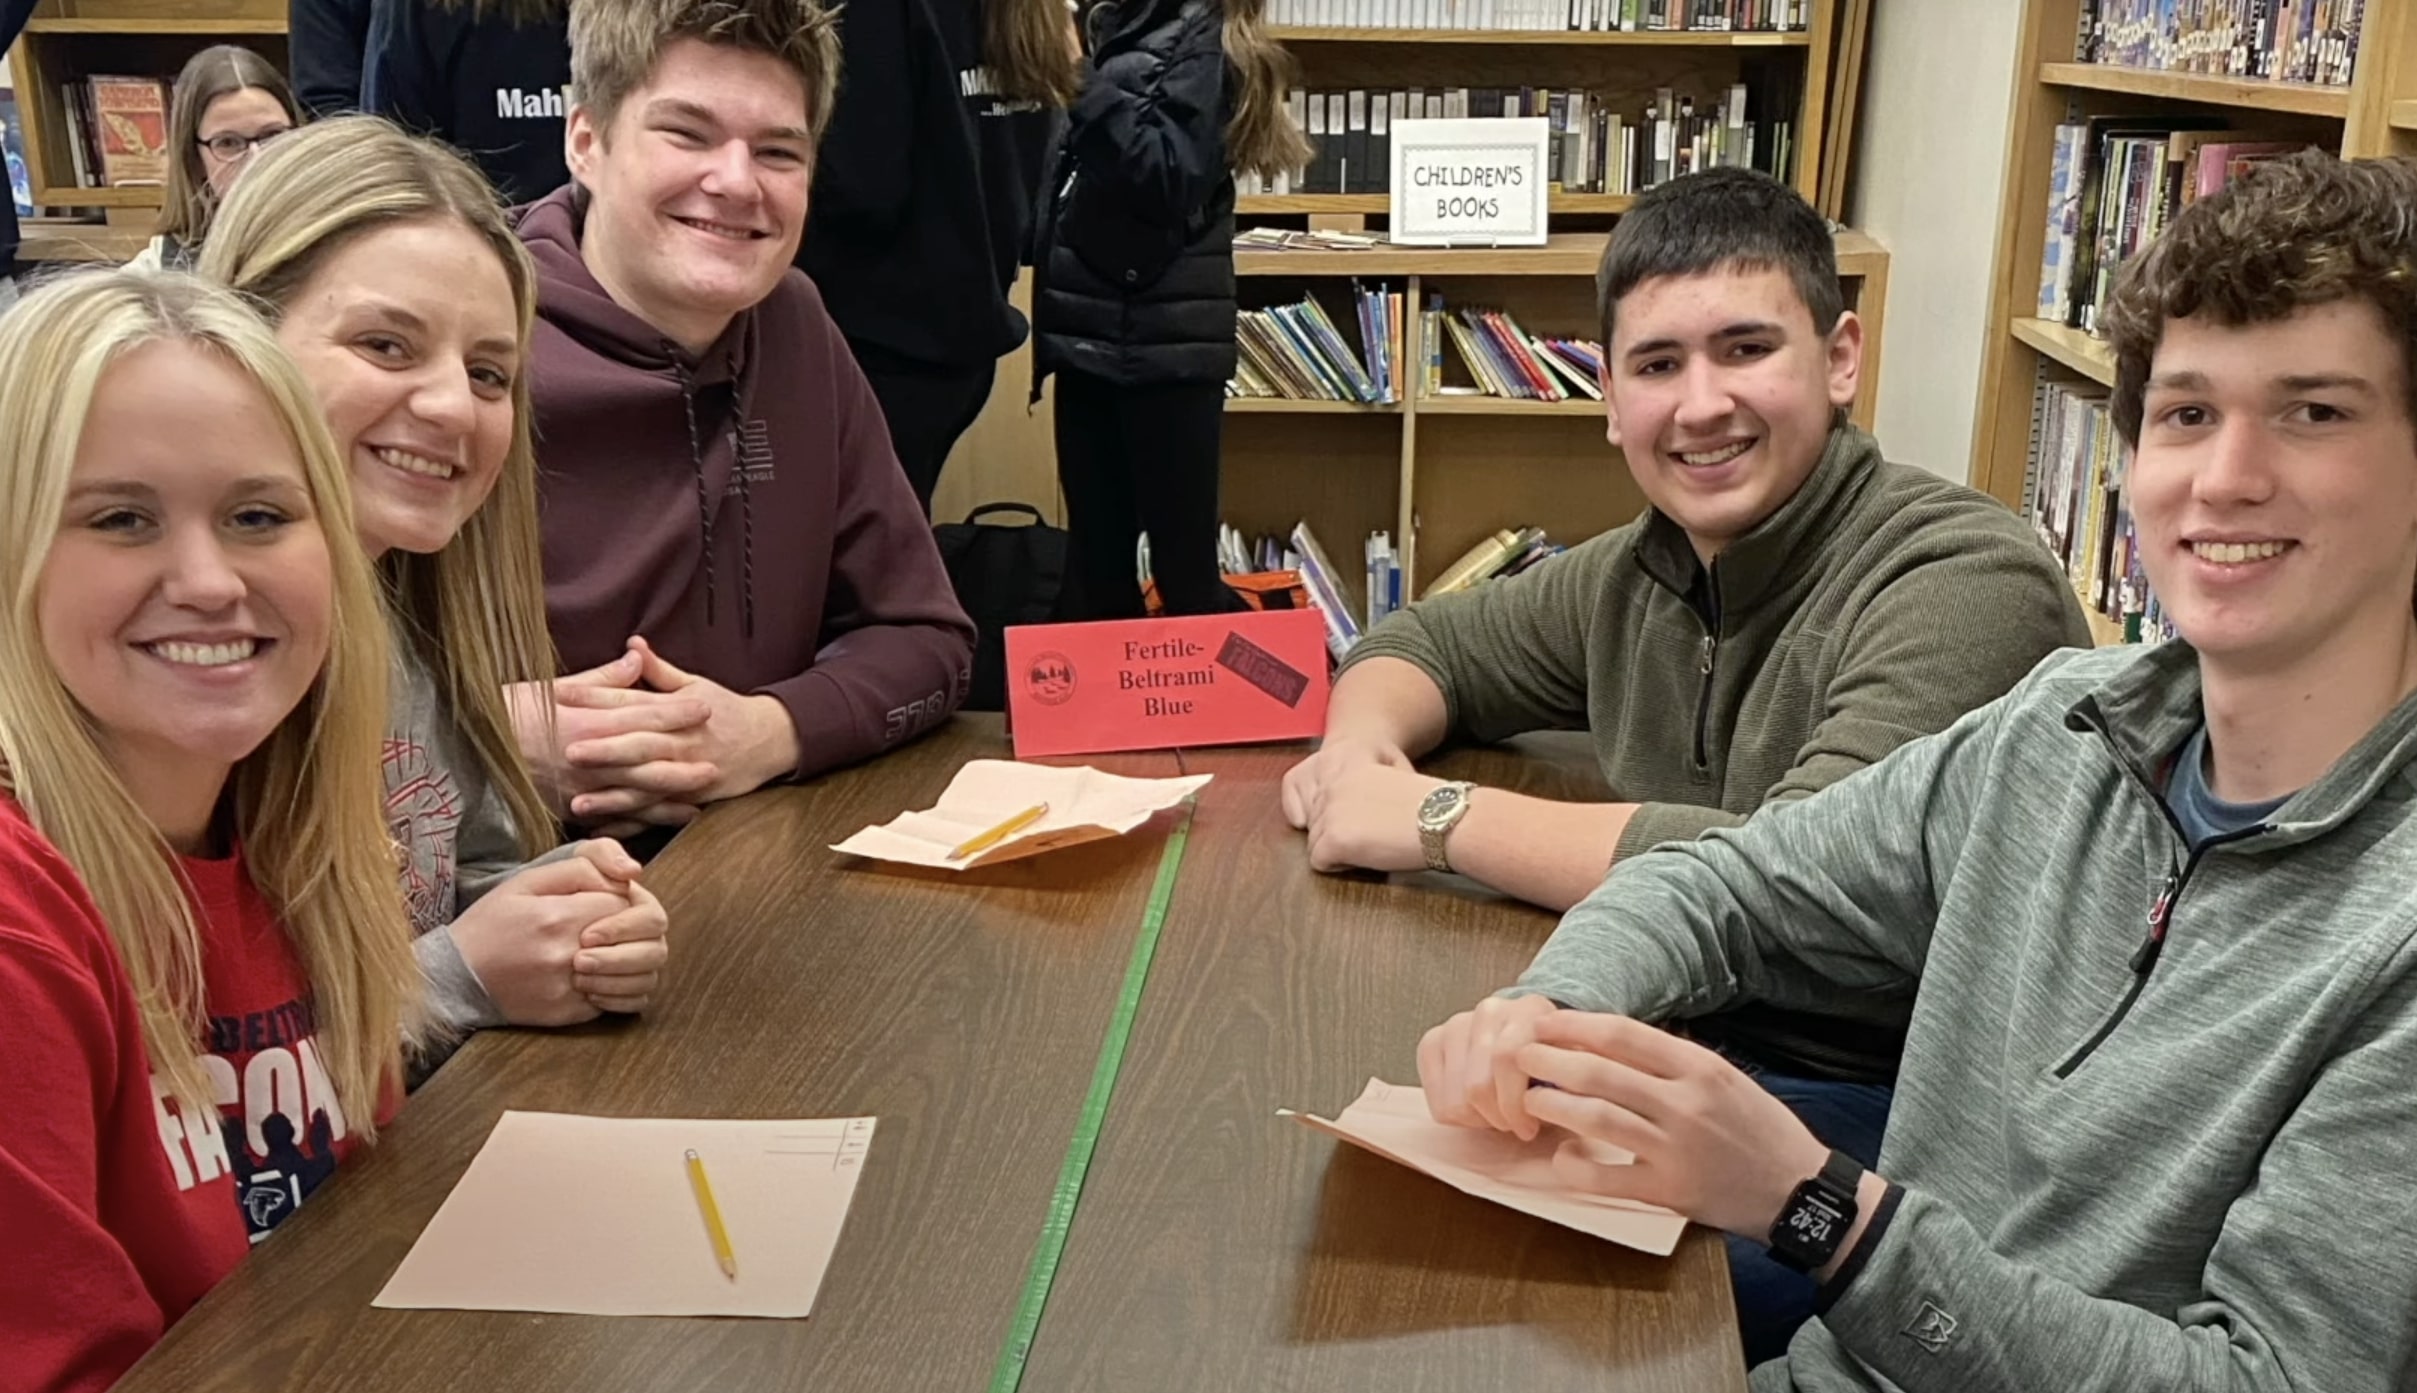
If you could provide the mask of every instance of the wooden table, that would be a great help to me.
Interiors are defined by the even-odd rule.
[[[171,1332],[119,1388],[289,1390],[982,1390],[998,1357],[1165,844],[1165,828],[966,877],[872,869],[824,850],[849,830],[933,800],[963,759],[1007,753],[994,718],[969,718],[875,765],[714,809],[648,872],[675,917],[673,975],[648,1018],[569,1031],[481,1034],[416,1095],[390,1132]],[[1212,771],[1104,1135],[1022,1388],[1598,1388],[1734,1391],[1743,1386],[1720,1248],[1698,1231],[1671,1262],[1652,1261],[1474,1200],[1275,1118],[1278,1105],[1332,1111],[1372,1073],[1408,1080],[1418,1030],[1515,976],[1550,927],[1549,916],[1482,896],[1312,874],[1275,815],[1275,780],[1298,752],[1241,751],[1097,758],[1094,765],[1137,776]],[[805,1321],[610,1319],[502,1313],[383,1311],[369,1305],[507,1107],[637,1116],[878,1116],[879,1131],[815,1316]],[[1486,753],[1456,758],[1498,782],[1568,784],[1551,764]]]
[[[1278,781],[1298,750],[1186,751],[1186,772],[1218,774],[1201,797],[1184,866],[1121,1079],[1025,1380],[1026,1389],[1468,1390],[1493,1389],[1694,1393],[1745,1387],[1724,1253],[1716,1235],[1692,1228],[1673,1259],[1654,1259],[1491,1204],[1275,1117],[1280,1106],[1332,1116],[1374,1075],[1414,1084],[1416,1043],[1423,1030],[1518,977],[1556,919],[1446,877],[1326,877],[1308,871],[1300,840],[1280,818]],[[1583,770],[1472,750],[1449,758],[1438,771],[1563,798],[1601,789],[1589,760]]]

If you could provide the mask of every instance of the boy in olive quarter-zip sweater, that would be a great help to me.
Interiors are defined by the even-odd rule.
[[[1287,776],[1284,803],[1320,869],[1446,867],[1548,907],[1564,910],[1600,882],[1614,858],[1745,821],[1765,806],[1804,798],[2005,693],[2050,651],[2089,640],[2069,583],[2024,523],[1990,497],[1883,457],[1873,438],[1839,419],[1858,389],[1862,326],[1843,307],[1831,234],[1808,203],[1767,176],[1726,169],[1677,179],[1646,193],[1613,233],[1599,279],[1610,356],[1604,381],[1609,434],[1652,507],[1640,518],[1519,575],[1408,607],[1365,637],[1333,691],[1322,750]],[[1691,1028],[1746,1063],[1822,1137],[1868,1163],[1876,1160],[1910,999],[1902,993],[1742,1006]],[[1615,803],[1563,804],[1423,777],[1410,762],[1451,736],[1490,741],[1537,729],[1587,729]],[[1813,1284],[1740,1243],[1731,1261],[1749,1356],[1775,1356],[1813,1307]]]
[[[1670,1206],[1770,1250],[1820,1280],[1819,1316],[1751,1380],[1758,1393],[2220,1393],[2385,1393],[2417,1387],[2416,1113],[2407,1097],[2417,1060],[2417,440],[2410,324],[2417,323],[2417,162],[2342,162],[2311,153],[2273,162],[2187,210],[2123,274],[2107,315],[2118,363],[2112,415],[2133,454],[2127,481],[2148,580],[2182,638],[2159,648],[2060,656],[2001,699],[1829,789],[1727,829],[1627,858],[1568,916],[1516,988],[1432,1030],[1420,1045],[1421,1077],[1439,1119],[1533,1135],[1545,1124],[1633,1151],[1634,1165],[1560,1164],[1575,1185]],[[1650,1026],[1758,1001],[1800,1009],[1910,998],[1911,1026],[1879,1166],[1863,1172],[1702,1046]]]

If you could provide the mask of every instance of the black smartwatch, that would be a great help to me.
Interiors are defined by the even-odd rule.
[[[1850,1155],[1833,1149],[1818,1175],[1804,1181],[1795,1189],[1771,1230],[1767,1244],[1773,1257],[1788,1267],[1809,1274],[1833,1260],[1858,1215],[1857,1193],[1865,1168]]]

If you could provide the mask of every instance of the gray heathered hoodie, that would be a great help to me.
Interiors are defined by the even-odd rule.
[[[2417,817],[2417,697],[2405,702],[2260,830],[2208,846],[2193,864],[2158,794],[2165,764],[2201,718],[2196,655],[2173,645],[2052,657],[2007,697],[1809,798],[1767,809],[1746,826],[1628,858],[1568,916],[1515,990],[1651,1019],[1692,1017],[1750,998],[1798,1007],[1915,995],[1910,1031],[1879,1170],[1904,1190],[1885,1226],[1822,1296],[1823,1313],[1752,1380],[1756,1393],[1903,1390],[1907,1393],[2380,1393],[2417,1388]],[[2161,896],[2169,911],[2160,947],[2146,947]]]

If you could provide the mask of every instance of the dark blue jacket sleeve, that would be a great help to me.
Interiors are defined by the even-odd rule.
[[[288,24],[293,84],[297,99],[312,115],[325,116],[358,109],[370,27],[372,0],[288,0]]]

